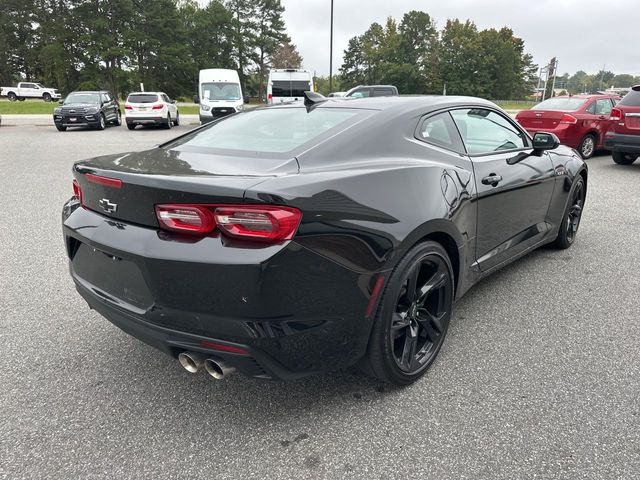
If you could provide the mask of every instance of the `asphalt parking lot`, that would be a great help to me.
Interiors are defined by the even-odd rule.
[[[482,282],[459,301],[443,351],[425,377],[411,388],[393,389],[348,370],[289,383],[261,381],[236,375],[217,383],[204,374],[189,375],[173,360],[125,334],[85,306],[69,278],[60,225],[60,207],[71,194],[71,164],[88,156],[148,148],[192,127],[128,131],[125,126],[101,131],[56,131],[53,126],[5,126],[0,127],[0,340],[2,349],[0,375],[0,478],[68,479],[77,478],[253,478],[330,479],[347,478],[530,479],[636,479],[640,470],[640,206],[640,164],[620,168],[605,154],[589,160],[590,173],[587,203],[576,245],[566,251],[540,250]]]

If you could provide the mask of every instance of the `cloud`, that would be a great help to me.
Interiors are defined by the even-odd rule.
[[[514,30],[514,34],[524,40],[526,51],[532,54],[537,64],[544,65],[555,55],[559,60],[559,71],[573,73],[580,69],[594,74],[603,67],[616,73],[640,74],[640,66],[637,55],[632,54],[637,44],[637,0],[611,0],[605,4],[598,0],[537,0],[533,2],[526,0],[453,0],[434,2],[422,0],[334,0],[334,73],[341,67],[343,52],[350,38],[362,33],[374,22],[383,23],[389,15],[399,21],[407,11],[421,10],[431,14],[440,29],[449,18],[471,19],[482,29],[507,26]],[[329,74],[329,48],[330,0],[282,0],[286,9],[285,16],[287,31],[303,56],[304,67],[323,75]]]

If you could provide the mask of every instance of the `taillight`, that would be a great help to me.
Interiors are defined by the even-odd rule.
[[[610,120],[615,121],[622,121],[624,117],[624,114],[622,110],[618,108],[613,108],[610,115]]]
[[[213,214],[208,208],[202,206],[192,205],[157,205],[155,209],[157,218],[161,227],[168,230],[186,233],[200,234],[203,235],[212,232],[215,226]]]
[[[273,97],[273,95],[272,94],[268,94],[268,103],[272,103]]]
[[[127,104],[125,104],[125,110],[133,110],[133,107],[131,105]]]
[[[563,114],[563,115],[559,123],[562,124],[576,124],[578,120],[574,116],[567,114]]]
[[[272,241],[290,240],[294,235],[299,225],[302,215],[299,210],[291,208],[275,206],[232,206],[230,207],[219,207],[215,209],[214,214],[216,223],[222,232],[234,237]]]
[[[153,105],[152,110],[160,110],[165,106],[162,104],[156,104],[158,105]]]
[[[84,177],[91,183],[118,189],[122,188],[123,183],[122,180],[109,177],[106,177],[98,175],[87,173]]]
[[[295,235],[303,214],[297,209],[288,207],[267,205],[226,205],[222,206],[208,205],[175,204],[173,205],[156,205],[156,214],[161,228],[178,232],[205,235],[212,232],[217,228],[222,234],[236,238],[272,242],[290,240]]]
[[[73,189],[74,195],[78,200],[82,205],[82,191],[80,186],[78,182],[74,178],[73,183]]]

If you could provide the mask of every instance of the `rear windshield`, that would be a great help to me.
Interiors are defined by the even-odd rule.
[[[317,109],[307,112],[305,108],[280,108],[249,111],[231,116],[179,139],[168,147],[203,147],[226,150],[247,151],[259,153],[281,153],[288,152],[326,133],[344,126],[357,116],[365,116],[371,113],[362,110],[332,109]]]
[[[132,103],[154,103],[158,101],[158,94],[150,94],[140,93],[138,94],[130,94],[128,97],[127,102]]]
[[[579,109],[586,103],[588,99],[582,98],[561,97],[557,97],[546,100],[532,108],[535,110],[549,110],[570,111],[574,111]]]
[[[100,95],[97,93],[70,93],[64,101],[64,104],[76,104],[80,103],[95,104],[100,104]]]
[[[630,91],[617,105],[630,106],[636,107],[640,106],[640,91]]]
[[[305,94],[303,92],[311,90],[310,83],[309,81],[290,81],[273,81],[272,92],[273,97],[301,97]]]

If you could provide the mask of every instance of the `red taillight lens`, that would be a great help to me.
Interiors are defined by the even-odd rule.
[[[194,205],[157,205],[155,209],[157,218],[161,227],[168,230],[186,233],[201,234],[207,234],[214,230],[215,224],[212,212],[206,207]]]
[[[134,108],[131,105],[127,104],[125,104],[125,110],[131,110]]]
[[[265,205],[226,205],[222,206],[210,205],[176,205],[156,205],[156,214],[161,228],[178,232],[198,234],[202,235],[210,233],[217,227],[221,233],[236,238],[272,242],[290,240],[295,235],[303,214],[297,209],[288,207]]]
[[[74,178],[73,183],[73,189],[74,195],[82,205],[82,191],[78,182]]]
[[[622,110],[618,108],[613,108],[610,115],[610,120],[615,121],[622,121],[624,117],[624,114]]]
[[[85,178],[91,183],[118,189],[122,188],[123,183],[122,180],[118,179],[91,174],[85,174]]]
[[[271,103],[272,103],[273,96],[271,95],[273,94],[268,94],[268,102]]]
[[[156,104],[158,105],[153,105],[152,110],[160,110],[165,106],[162,104]]]
[[[560,124],[576,124],[578,119],[573,116],[568,114],[563,114],[563,115],[560,121]]]
[[[217,207],[214,212],[216,224],[222,232],[234,237],[241,238],[271,241],[277,241],[290,240],[294,235],[299,225],[302,215],[299,210],[291,208],[275,206],[233,206],[229,207]]]

